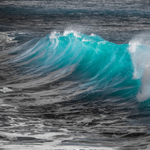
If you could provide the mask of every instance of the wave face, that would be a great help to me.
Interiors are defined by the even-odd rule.
[[[141,91],[139,91],[140,83],[141,76],[135,78],[135,73],[137,77],[137,67],[136,60],[140,58],[132,56],[132,51],[134,51],[133,41],[132,43],[119,45],[114,43],[109,42],[97,35],[87,35],[79,33],[72,31],[65,31],[63,34],[55,32],[40,39],[35,39],[30,41],[11,51],[11,55],[12,54],[18,55],[8,62],[12,64],[19,70],[18,75],[24,76],[24,81],[36,79],[37,83],[32,82],[32,86],[38,86],[44,83],[45,76],[46,78],[46,83],[50,83],[51,81],[64,80],[75,84],[69,87],[73,94],[71,95],[80,95],[80,97],[88,97],[89,100],[102,97],[113,97],[125,100],[137,98],[140,101],[148,99],[150,95],[147,97],[140,97],[139,95]],[[142,90],[145,92],[145,84]],[[142,76],[146,76],[147,71],[146,73]],[[142,47],[140,45],[138,48]]]

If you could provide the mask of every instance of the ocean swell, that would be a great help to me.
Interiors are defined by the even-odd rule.
[[[19,77],[22,76],[24,80],[20,82],[32,81],[32,86],[40,86],[46,82],[47,84],[53,81],[64,80],[64,81],[74,83],[74,85],[69,87],[71,91],[77,95],[84,96],[88,96],[90,100],[99,97],[105,97],[107,94],[107,97],[117,97],[122,100],[136,99],[141,102],[150,98],[149,89],[150,89],[149,84],[150,74],[149,67],[150,69],[149,53],[149,45],[138,40],[136,40],[140,38],[133,39],[127,44],[122,44],[120,45],[106,41],[102,37],[93,34],[89,35],[82,34],[74,31],[65,31],[63,34],[58,32],[54,32],[40,39],[34,39],[10,51],[10,55],[15,55],[15,57],[11,59],[7,62],[17,69],[17,73]],[[18,84],[20,81],[17,77]]]

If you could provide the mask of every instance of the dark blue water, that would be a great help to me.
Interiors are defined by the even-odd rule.
[[[150,23],[149,19],[150,15],[150,8],[149,1],[123,1],[115,0],[113,1],[101,0],[88,1],[90,0],[78,1],[59,0],[35,1],[1,1],[0,4],[0,128],[0,148],[5,149],[55,149],[95,149],[118,150],[140,150],[145,149],[149,150],[150,130],[150,70],[150,62],[149,58],[150,54]]]

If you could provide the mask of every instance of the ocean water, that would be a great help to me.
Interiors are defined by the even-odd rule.
[[[4,0],[0,2],[0,149],[5,150],[28,150],[37,149],[41,150],[52,149],[87,149],[110,150],[149,150],[150,132],[150,29],[150,1],[132,0],[124,1],[116,0],[111,1],[105,0],[88,0],[72,1],[66,0],[10,1]]]

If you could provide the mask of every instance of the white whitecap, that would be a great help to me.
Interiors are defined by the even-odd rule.
[[[137,97],[138,101],[144,101],[149,99],[150,97],[150,33],[143,33],[134,37],[129,43],[129,47],[128,49],[131,56],[132,61],[134,69],[133,75],[133,79],[140,79],[141,83],[141,85],[136,97]]]
[[[69,34],[73,33],[75,37],[80,38],[81,38],[80,34],[76,31],[72,30],[65,30],[63,34],[65,36],[69,35]]]
[[[13,90],[9,88],[5,87],[1,87],[3,88],[0,88],[0,92],[7,93],[8,92],[12,92]]]

